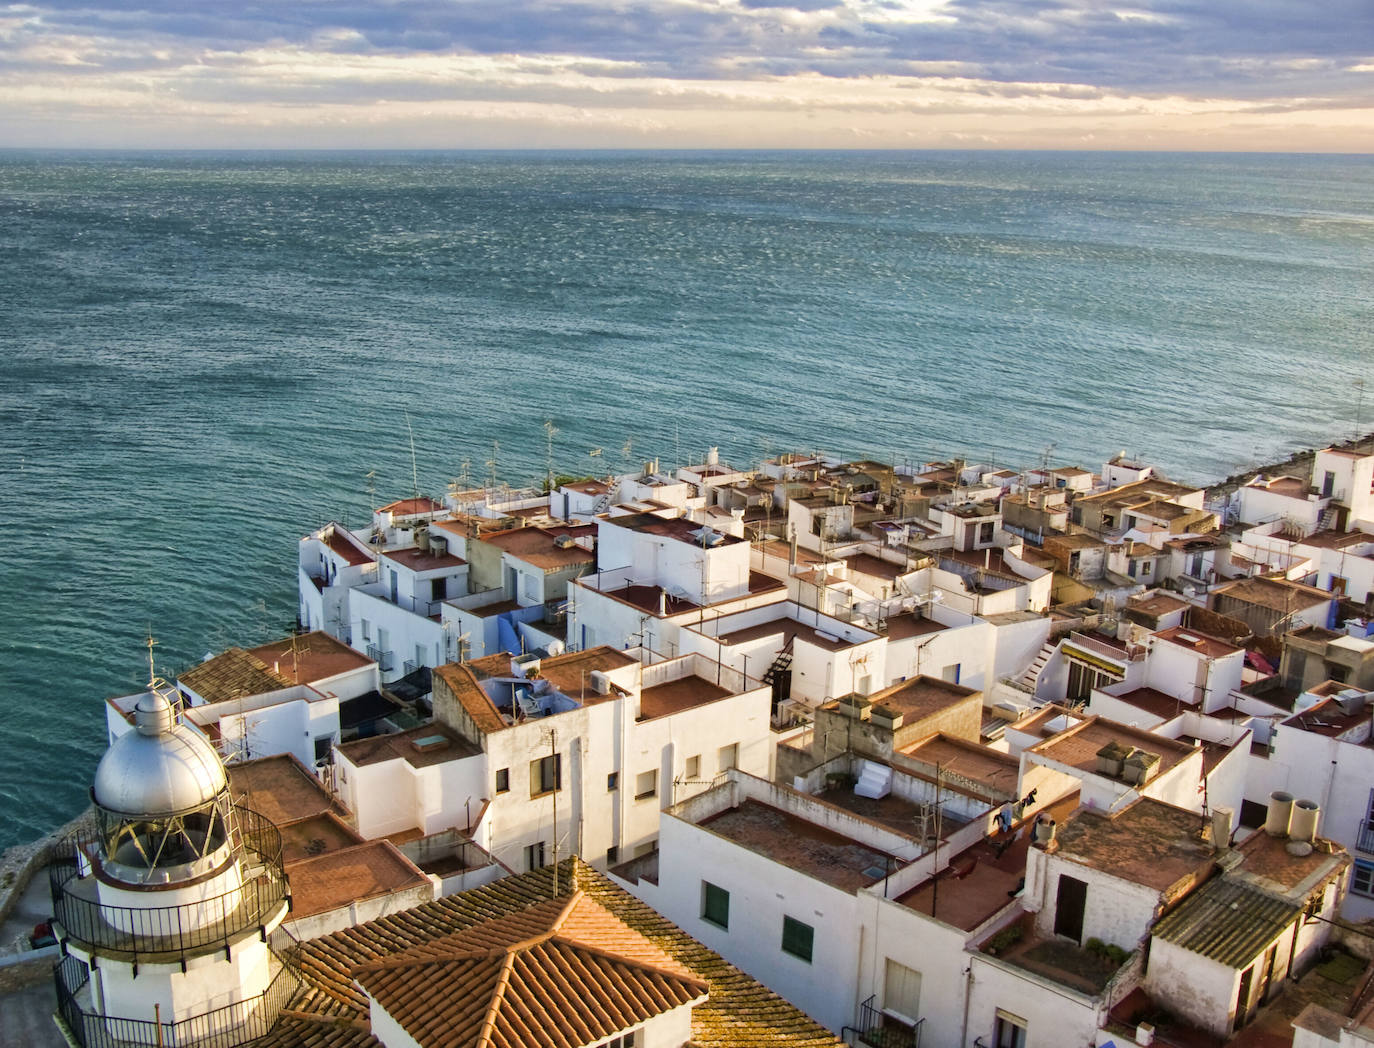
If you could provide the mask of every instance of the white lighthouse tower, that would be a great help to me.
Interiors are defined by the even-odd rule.
[[[195,727],[179,722],[165,686],[155,678],[134,709],[135,728],[114,741],[97,767],[92,791],[98,825],[96,832],[70,839],[50,870],[56,932],[65,954],[56,975],[59,1010],[77,1042],[88,1048],[135,1044],[171,1048],[200,1044],[230,1048],[266,1034],[297,984],[293,970],[269,946],[269,936],[284,919],[289,903],[278,830],[256,813],[232,803],[225,768],[210,742]]]

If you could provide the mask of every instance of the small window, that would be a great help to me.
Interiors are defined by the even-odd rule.
[[[317,764],[330,762],[332,758],[333,735],[326,735],[314,738],[314,757]]]
[[[684,778],[690,781],[700,779],[700,756],[696,755],[687,758],[685,762],[684,771]]]
[[[608,848],[606,854],[606,862],[608,866],[615,865],[618,861],[618,847],[614,846]]]
[[[635,800],[641,800],[657,796],[657,783],[658,773],[655,769],[637,774]]]
[[[992,543],[995,537],[995,522],[989,521],[980,524],[978,542],[982,544]]]
[[[509,791],[510,786],[509,779],[509,768],[497,769],[495,776],[495,792],[499,794]]]
[[[607,775],[607,791],[610,792],[618,789],[618,772],[612,772]]]
[[[784,952],[809,963],[812,961],[813,952],[814,930],[812,926],[784,915],[781,947]]]
[[[1142,576],[1150,576],[1152,569],[1152,563],[1148,561],[1143,561],[1141,567],[1141,572]]]
[[[995,1048],[1025,1048],[1027,1041],[1027,1028],[1024,1021],[999,1011],[997,1015],[994,1042]]]
[[[612,1038],[596,1046],[596,1048],[637,1048],[640,1043],[638,1039],[638,1031],[631,1031]]]
[[[542,840],[525,847],[526,869],[530,871],[542,868],[546,865],[545,850],[545,844]]]
[[[718,770],[723,771],[738,767],[738,743],[734,743],[721,748],[718,752]]]
[[[555,754],[530,761],[530,797],[540,796],[561,789],[561,755]]]
[[[360,622],[361,632],[362,636],[365,641],[371,639],[371,623],[364,617]]]
[[[1361,861],[1355,861],[1352,873],[1350,891],[1356,894],[1367,897],[1374,897],[1374,863]]]
[[[728,930],[729,922],[729,892],[709,882],[702,880],[702,891],[701,916],[703,920],[724,930]]]

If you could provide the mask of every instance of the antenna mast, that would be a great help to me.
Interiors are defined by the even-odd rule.
[[[409,436],[410,454],[412,462],[413,497],[418,500],[419,496],[418,485],[418,474],[413,429],[409,415],[407,410],[404,412]]]
[[[553,489],[553,438],[559,431],[551,418],[545,420],[543,425],[546,435],[546,483],[547,491],[551,496]]]

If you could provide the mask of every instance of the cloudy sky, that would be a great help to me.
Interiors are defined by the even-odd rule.
[[[790,0],[130,0],[39,0],[0,5],[0,146],[290,147],[970,147],[1374,152],[1374,0]]]

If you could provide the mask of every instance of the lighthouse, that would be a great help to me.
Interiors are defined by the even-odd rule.
[[[64,955],[56,970],[58,1009],[76,1041],[87,1048],[132,1044],[170,1048],[200,1044],[230,1048],[266,1034],[297,984],[292,966],[272,948],[270,938],[290,908],[279,833],[270,821],[232,801],[224,765],[209,740],[191,725],[179,721],[168,688],[155,677],[135,705],[133,729],[116,739],[98,764],[92,789],[97,828],[65,840],[50,870],[55,932]]]

